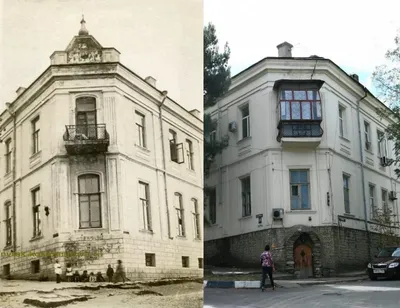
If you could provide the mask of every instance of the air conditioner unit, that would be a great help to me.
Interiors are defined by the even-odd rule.
[[[273,220],[282,220],[284,215],[284,209],[280,208],[274,208],[273,210],[272,208]]]
[[[383,157],[380,158],[380,162],[381,166],[385,167],[388,166],[388,160],[389,162],[388,158],[383,156]]]
[[[397,200],[396,193],[395,191],[390,191],[389,195],[389,199],[393,201],[393,200]]]
[[[234,121],[233,121],[229,123],[229,128],[228,128],[230,132],[236,132],[237,130],[237,123]]]

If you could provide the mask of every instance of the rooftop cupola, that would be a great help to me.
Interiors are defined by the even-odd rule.
[[[89,33],[87,29],[86,28],[86,23],[84,19],[84,15],[82,15],[82,19],[80,23],[81,23],[81,29],[80,29],[78,34],[80,35],[78,36],[82,36],[89,35]]]

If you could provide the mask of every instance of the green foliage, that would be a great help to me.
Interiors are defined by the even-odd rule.
[[[210,23],[204,28],[204,107],[208,107],[214,105],[218,99],[228,90],[231,82],[231,77],[230,68],[228,64],[230,57],[230,50],[228,44],[225,44],[223,52],[219,53],[218,40],[216,33],[216,27]]]
[[[398,230],[399,226],[397,222],[397,217],[389,207],[380,209],[380,208],[374,210],[372,221],[375,222],[371,229],[376,232],[380,235],[380,243],[379,243],[381,247],[390,246],[396,237],[396,230]]]

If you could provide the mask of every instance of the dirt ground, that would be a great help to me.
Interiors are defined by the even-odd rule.
[[[188,282],[186,283],[152,287],[144,286],[139,290],[107,289],[102,289],[94,291],[90,290],[84,290],[68,289],[60,290],[45,294],[46,297],[58,296],[59,297],[75,295],[89,295],[94,298],[81,302],[75,302],[61,307],[88,308],[94,307],[99,308],[129,308],[133,307],[150,308],[198,308],[203,307],[203,284],[196,282]],[[11,294],[0,296],[0,308],[9,308],[36,307],[32,305],[23,303],[24,299],[36,296],[36,292],[27,292],[29,293]],[[151,293],[155,294],[148,294],[138,295],[137,292]]]

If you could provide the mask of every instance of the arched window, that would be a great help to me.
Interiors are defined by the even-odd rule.
[[[5,206],[4,211],[5,209],[5,220],[4,220],[6,228],[6,233],[5,231],[6,237],[6,246],[10,246],[12,243],[12,230],[11,211],[11,201],[6,201],[4,205]]]
[[[101,214],[101,204],[100,183],[100,179],[98,175],[94,174],[86,174],[78,177],[78,183],[79,205],[79,226],[81,229],[88,228],[98,228],[102,227]]]
[[[93,97],[81,97],[76,100],[76,133],[84,138],[92,139],[96,139],[97,135],[97,126],[96,99]]]
[[[182,236],[182,237],[186,236],[185,231],[184,211],[182,200],[182,195],[178,193],[175,193],[175,202],[174,202],[177,215],[177,219],[178,225],[177,224],[178,232],[178,236]]]

